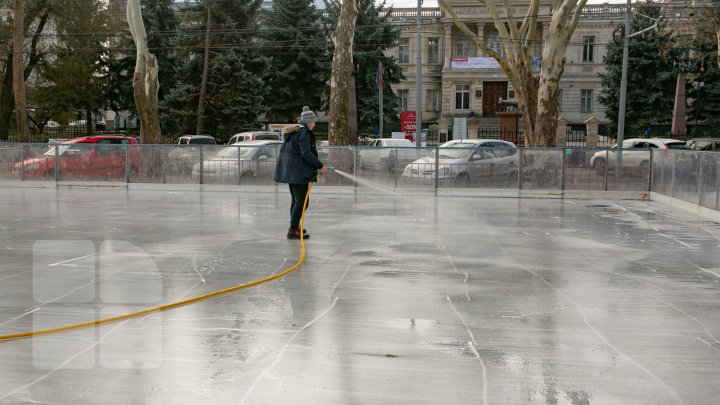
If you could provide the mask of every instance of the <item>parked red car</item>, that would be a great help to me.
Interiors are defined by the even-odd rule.
[[[135,147],[128,147],[124,145],[137,145],[137,140],[133,137],[118,135],[99,135],[75,138],[50,147],[45,153],[40,156],[29,158],[16,164],[13,169],[13,173],[18,177],[30,179],[55,179],[57,170],[57,178],[65,180],[70,179],[123,180],[128,168],[132,172],[137,171],[139,163],[139,150]],[[129,164],[126,164],[126,156],[129,157]]]

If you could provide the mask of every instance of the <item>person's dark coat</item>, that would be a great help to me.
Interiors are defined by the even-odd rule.
[[[316,147],[316,141],[313,132],[303,124],[294,124],[283,127],[283,143],[280,149],[280,153],[276,164],[274,180],[279,183],[306,184],[317,180],[317,171],[323,167],[323,163],[318,158],[318,153]]]

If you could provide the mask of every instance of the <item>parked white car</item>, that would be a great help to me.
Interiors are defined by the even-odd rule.
[[[281,132],[267,131],[251,131],[249,132],[244,132],[233,135],[227,143],[231,145],[238,142],[258,140],[283,140]]]
[[[415,148],[416,146],[413,142],[407,139],[391,138],[380,138],[374,140],[365,147],[360,147],[358,151],[358,166],[362,169],[376,170],[383,172],[394,172],[397,164],[397,167],[401,168],[418,157],[407,148]],[[406,150],[400,150],[401,147]]]
[[[439,149],[437,178],[440,183],[450,183],[458,187],[465,187],[485,179],[497,179],[512,183],[517,180],[518,170],[518,158],[516,145],[511,142],[491,139],[467,139],[450,141],[441,145]],[[402,174],[403,178],[429,181],[434,181],[436,175],[435,154],[417,160],[406,166]]]
[[[202,170],[203,182],[211,183],[215,182],[235,184],[239,181],[241,183],[255,182],[261,179],[270,183],[273,177],[277,158],[282,141],[274,140],[262,140],[258,141],[248,141],[240,142],[224,148],[211,157],[202,162]],[[200,176],[201,170],[200,163],[193,165],[192,178],[197,181]]]
[[[631,138],[623,141],[622,148],[622,169],[636,169],[646,171],[649,169],[651,155],[649,149],[685,149],[686,141],[666,138],[665,139],[657,138]],[[609,151],[604,150],[597,152],[590,158],[590,165],[598,175],[603,175],[607,167],[611,170],[617,165],[618,155],[618,149],[616,144]]]

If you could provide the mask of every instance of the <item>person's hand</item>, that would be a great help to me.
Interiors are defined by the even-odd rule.
[[[327,175],[328,173],[328,171],[326,167],[324,165],[320,170],[320,174],[323,175]]]

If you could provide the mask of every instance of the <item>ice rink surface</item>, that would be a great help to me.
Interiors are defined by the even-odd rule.
[[[311,237],[306,243],[307,257],[301,268],[282,279],[180,308],[95,327],[25,339],[0,341],[0,404],[654,404],[718,404],[720,386],[720,224],[689,216],[656,202],[629,200],[621,201],[337,194],[318,191],[312,195],[305,225]],[[0,331],[2,335],[93,320],[181,300],[275,274],[299,260],[300,243],[285,238],[289,215],[289,193],[281,186],[276,193],[169,191],[75,188],[3,188],[0,193]]]

